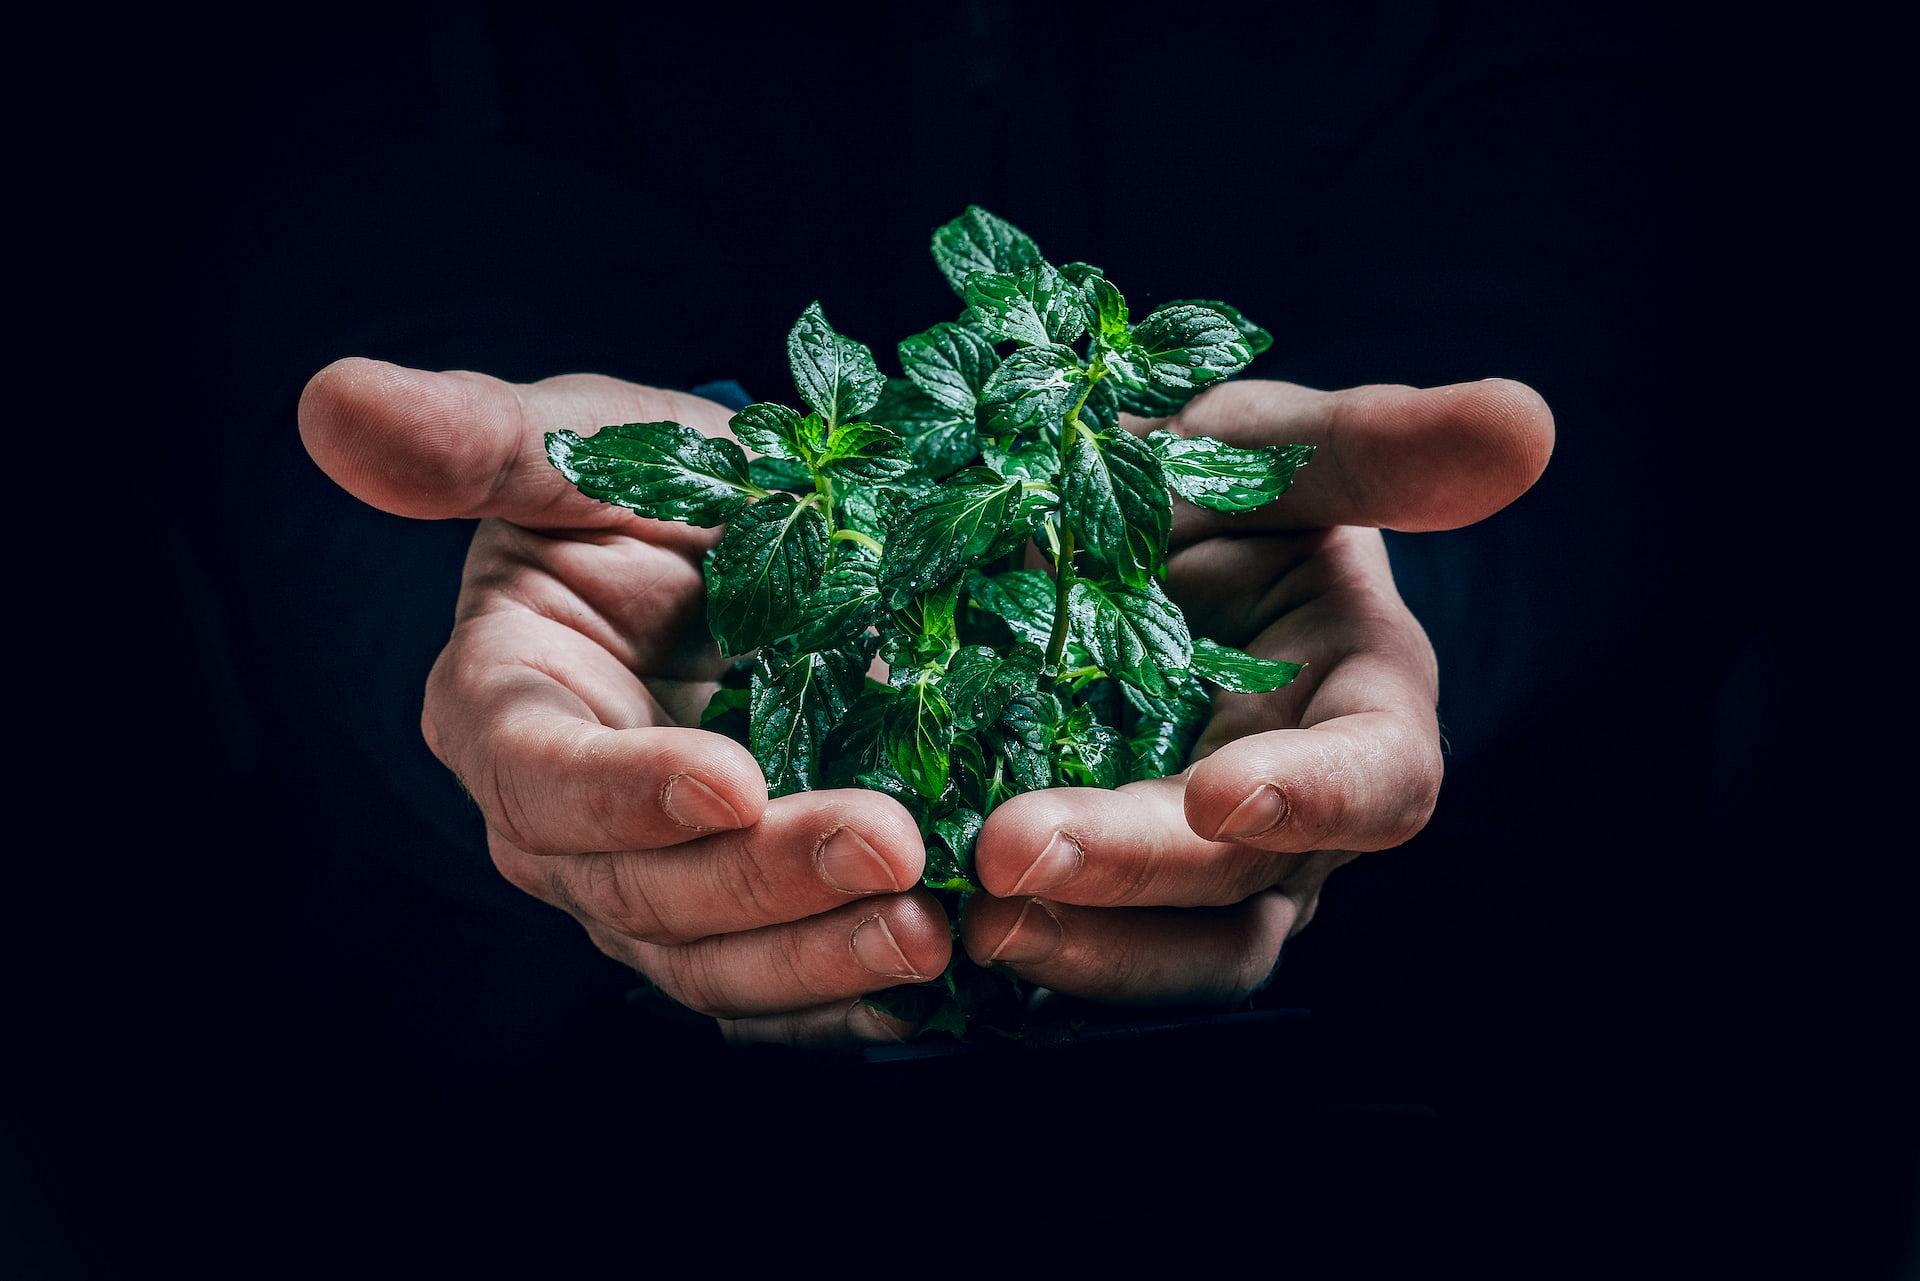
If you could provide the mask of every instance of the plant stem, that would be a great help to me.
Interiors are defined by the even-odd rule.
[[[1087,384],[1067,416],[1060,434],[1059,457],[1063,480],[1061,505],[1058,516],[1059,542],[1055,557],[1056,594],[1055,613],[1044,664],[1043,686],[1051,688],[1058,679],[1068,632],[1068,603],[1074,579],[1073,559],[1076,552],[1075,536],[1066,511],[1064,495],[1064,477],[1069,451],[1076,432],[1084,429],[1079,417],[1093,388],[1104,375],[1104,368],[1097,358],[1090,369]]]
[[[870,550],[877,556],[883,553],[884,549],[881,543],[862,532],[851,528],[841,528],[831,534],[830,539],[834,541],[848,541],[855,542]]]

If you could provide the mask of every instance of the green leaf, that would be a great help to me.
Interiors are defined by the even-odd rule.
[[[816,411],[829,427],[854,419],[874,406],[886,381],[867,347],[832,330],[818,302],[814,302],[803,313],[790,332],[788,340],[789,359],[794,381],[803,401]]]
[[[1084,287],[1091,278],[1105,274],[1099,268],[1083,261],[1075,261],[1064,264],[1059,268],[1060,274],[1075,284]]]
[[[934,403],[972,422],[982,388],[1000,362],[989,340],[971,328],[944,321],[899,343],[898,352],[906,376],[922,389]]]
[[[1024,347],[1011,353],[988,379],[980,398],[988,413],[988,429],[998,435],[1012,435],[1032,427],[1058,427],[1078,397],[1086,374],[1073,352],[1065,347]]]
[[[878,769],[884,761],[884,736],[886,711],[895,693],[889,686],[867,680],[845,716],[832,727],[823,746],[823,782],[829,787],[856,786],[859,775]]]
[[[1242,449],[1204,436],[1182,438],[1166,430],[1155,430],[1145,439],[1161,460],[1171,488],[1196,505],[1223,512],[1246,512],[1272,502],[1287,491],[1297,470],[1311,459],[1315,447],[1299,444]]]
[[[1263,328],[1249,320],[1234,306],[1215,300],[1191,299],[1169,301],[1167,307],[1189,305],[1211,309],[1226,317],[1235,327],[1246,341],[1252,356],[1257,357],[1271,348],[1273,341],[1272,335]]]
[[[1007,477],[1019,477],[1040,480],[1052,480],[1058,473],[1060,464],[1057,448],[1047,441],[1016,442],[1010,446],[991,440],[982,440],[980,447],[983,459],[991,469]]]
[[[973,411],[960,415],[938,404],[925,391],[905,380],[890,380],[873,410],[873,419],[894,429],[904,437],[911,455],[928,477],[937,480],[973,462],[978,452]]]
[[[833,561],[801,611],[799,628],[794,643],[803,652],[821,649],[843,642],[881,621],[885,613],[878,590],[877,561],[846,548]]]
[[[1138,587],[1079,579],[1070,587],[1069,618],[1074,635],[1080,639],[1096,664],[1109,675],[1154,694],[1170,693],[1168,673],[1183,670],[1192,662],[1193,641],[1182,613],[1152,579]]]
[[[932,889],[968,893],[980,892],[973,874],[974,847],[985,819],[973,809],[961,807],[933,822],[926,846],[926,863],[922,883]]]
[[[824,518],[810,502],[801,502],[786,494],[776,494],[750,506],[732,522],[709,562],[707,581],[710,628],[725,653],[737,654],[754,649],[794,630],[799,604],[808,597],[826,569],[829,536]]]
[[[1172,388],[1199,388],[1227,378],[1246,366],[1253,357],[1248,342],[1231,320],[1212,308],[1189,304],[1172,304],[1157,309],[1132,330],[1132,345],[1145,356],[1153,382]]]
[[[748,466],[748,475],[751,483],[769,491],[783,491],[809,494],[816,488],[811,473],[804,464],[777,457],[763,456],[750,459]]]
[[[976,206],[969,206],[963,214],[934,231],[931,247],[934,259],[956,293],[963,295],[968,277],[977,272],[1015,273],[1041,263],[1042,257],[1034,242],[1015,226]]]
[[[1122,686],[1127,700],[1138,713],[1126,738],[1133,764],[1131,774],[1136,779],[1162,777],[1178,773],[1185,765],[1212,711],[1211,699],[1203,685],[1183,671],[1169,674],[1170,693],[1164,697],[1148,695],[1132,686]]]
[[[1055,610],[1056,588],[1054,580],[1041,570],[1016,570],[989,577],[976,573],[968,577],[969,599],[974,606],[1005,621],[1016,637],[1043,648],[1049,639]]]
[[[1063,715],[1059,701],[1052,693],[1027,689],[1010,699],[994,726],[997,750],[1005,764],[1009,791],[1014,794],[1052,787],[1052,744]]]
[[[1305,664],[1262,659],[1203,638],[1194,642],[1192,671],[1198,676],[1231,691],[1243,693],[1269,692],[1287,686],[1298,674]]]
[[[982,467],[957,474],[926,499],[909,508],[888,535],[880,569],[881,589],[890,607],[899,608],[912,596],[940,588],[970,566],[986,558],[1009,527],[1021,487]]]
[[[819,470],[871,483],[885,483],[909,471],[912,465],[904,439],[890,427],[872,422],[841,423],[828,434],[814,463]]]
[[[802,415],[789,407],[773,403],[757,402],[742,409],[730,419],[729,428],[743,446],[765,456],[804,463],[810,456],[809,444],[802,439]]]
[[[1198,387],[1175,388],[1153,383],[1144,362],[1140,365],[1139,382],[1117,378],[1106,380],[1115,384],[1119,406],[1127,413],[1146,418],[1167,418],[1177,413],[1206,388]]]
[[[749,713],[751,702],[751,688],[722,688],[717,689],[700,715],[699,728],[724,735],[744,744],[749,741]]]
[[[1096,787],[1110,789],[1120,784],[1125,758],[1125,744],[1117,730],[1097,720],[1091,708],[1076,707],[1059,726],[1054,746],[1055,762],[1063,785]]]
[[[751,694],[750,746],[768,782],[769,794],[776,797],[817,787],[823,762],[823,748],[830,730],[845,716],[864,669],[864,646],[818,654],[792,654],[779,647],[770,647],[759,654]]]
[[[941,689],[951,707],[957,729],[972,731],[993,724],[1016,693],[1037,683],[1044,663],[1044,652],[1037,643],[1020,642],[1012,654],[1004,658],[987,646],[969,646],[958,651],[949,663]]]
[[[949,755],[955,728],[951,710],[934,681],[925,677],[898,691],[887,707],[884,743],[887,758],[902,779],[927,801],[937,800],[946,790],[949,773]]]
[[[1100,336],[1109,338],[1127,335],[1129,311],[1125,298],[1104,276],[1095,274],[1088,277],[1083,284],[1091,317],[1090,324]]]
[[[967,279],[964,294],[970,314],[980,329],[994,341],[1014,341],[1025,345],[1072,344],[1087,330],[1087,306],[1080,287],[1062,278],[1050,264],[1041,263],[1017,273],[979,272]]]
[[[1098,436],[1083,427],[1075,432],[1060,480],[1066,513],[1087,550],[1102,560],[1129,586],[1142,587],[1164,568],[1171,523],[1171,504],[1161,462],[1144,442],[1121,430]]]
[[[546,453],[550,463],[586,496],[627,508],[651,519],[679,521],[698,526],[715,526],[731,520],[755,493],[743,451],[731,440],[709,438],[674,421],[608,425],[587,438],[568,430],[546,434]]]

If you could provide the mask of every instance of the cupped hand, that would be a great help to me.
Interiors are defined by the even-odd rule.
[[[312,379],[299,406],[300,431],[313,458],[341,486],[378,509],[413,518],[481,517],[468,555],[451,638],[429,676],[421,724],[428,743],[480,806],[495,867],[515,886],[574,915],[603,952],[637,969],[678,1002],[717,1019],[731,1040],[834,1044],[898,1039],[912,1030],[860,1002],[862,993],[939,976],[951,955],[950,928],[937,900],[918,886],[925,855],[913,818],[892,798],[867,790],[820,791],[770,800],[760,768],[743,746],[695,727],[722,666],[707,631],[700,560],[719,532],[648,520],[581,496],[545,460],[544,432],[673,419],[713,436],[725,436],[729,411],[710,401],[594,376],[567,376],[519,386],[478,374],[425,372],[352,358],[333,364]]]
[[[1433,389],[1379,385],[1328,393],[1279,382],[1230,382],[1197,398],[1170,421],[1129,425],[1212,437],[1245,447],[1303,442],[1319,447],[1287,496],[1255,514],[1224,516],[1177,502],[1167,587],[1199,634],[1272,658],[1309,664],[1291,685],[1267,695],[1220,694],[1186,772],[1109,791],[1073,787],[1020,795],[994,810],[978,839],[977,872],[989,895],[970,902],[961,927],[964,946],[976,962],[1005,965],[1042,987],[1091,999],[1126,1004],[1232,1003],[1258,988],[1272,972],[1284,941],[1309,921],[1329,872],[1358,854],[1399,845],[1420,831],[1433,810],[1441,780],[1437,664],[1427,637],[1396,592],[1380,528],[1432,532],[1470,525],[1504,508],[1534,484],[1551,455],[1554,422],[1544,400],[1521,383],[1494,379]]]

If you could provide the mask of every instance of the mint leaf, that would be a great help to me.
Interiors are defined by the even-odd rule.
[[[837,425],[827,435],[813,464],[819,470],[871,483],[885,483],[903,475],[913,468],[905,440],[891,428],[878,423],[856,422]]]
[[[1033,346],[1015,350],[997,368],[983,388],[981,400],[988,413],[988,430],[1010,436],[1029,428],[1054,426],[1060,423],[1079,396],[1085,373],[1072,351],[1066,348]]]
[[[925,500],[908,509],[888,535],[880,567],[881,591],[890,608],[900,608],[912,596],[941,587],[972,565],[986,558],[1009,527],[1021,487],[984,468],[974,468],[957,474]]]
[[[1174,304],[1158,308],[1132,330],[1132,345],[1142,353],[1154,383],[1177,389],[1204,387],[1228,377],[1245,367],[1253,358],[1248,342],[1231,320],[1212,308],[1189,304]]]
[[[769,491],[784,491],[805,494],[814,491],[815,484],[811,473],[804,464],[777,457],[764,456],[751,459],[748,464],[748,477],[752,484]]]
[[[1058,474],[1060,465],[1058,451],[1052,443],[1045,441],[1016,441],[1008,446],[994,440],[981,441],[980,448],[983,460],[992,470],[1010,478],[1017,477],[1050,481]]]
[[[788,356],[795,384],[803,401],[817,412],[830,428],[864,413],[875,404],[886,381],[867,347],[834,331],[817,301],[804,311],[788,335]]]
[[[1164,697],[1149,695],[1134,687],[1123,686],[1126,698],[1138,714],[1127,736],[1127,747],[1133,763],[1130,773],[1135,780],[1173,775],[1183,769],[1212,711],[1210,696],[1199,682],[1185,672],[1169,673],[1170,693]]]
[[[997,751],[1004,765],[1009,794],[1017,794],[1052,787],[1052,749],[1055,733],[1063,717],[1059,701],[1052,693],[1032,690],[1023,692],[1009,701],[993,728]]]
[[[926,865],[922,880],[928,888],[965,893],[978,893],[980,888],[974,880],[973,863],[975,844],[985,819],[971,808],[960,807],[933,822],[926,847]]]
[[[587,438],[570,431],[548,432],[545,439],[548,461],[586,496],[626,508],[651,519],[678,521],[698,526],[715,526],[731,520],[755,493],[744,453],[732,440],[706,438],[691,428],[672,422],[650,422],[605,426]]]
[[[1226,317],[1235,327],[1245,340],[1252,355],[1256,358],[1271,348],[1274,340],[1269,332],[1246,318],[1237,308],[1217,300],[1183,299],[1167,303],[1168,307],[1187,305],[1208,308]]]
[[[794,655],[776,647],[764,650],[757,659],[751,692],[750,746],[767,779],[770,796],[778,797],[818,786],[823,746],[831,729],[844,716],[858,683],[865,661],[859,648],[838,653]]]
[[[970,314],[980,329],[996,342],[1010,340],[1026,345],[1071,344],[1086,331],[1087,319],[1086,303],[1079,287],[1061,277],[1052,266],[1042,263],[1015,274],[983,271],[968,278],[964,293]]]
[[[1305,664],[1262,659],[1206,639],[1194,641],[1192,672],[1198,676],[1231,691],[1243,693],[1269,692],[1287,686],[1298,674]]]
[[[718,688],[700,715],[699,728],[724,735],[743,744],[749,744],[749,711],[751,700],[751,688]]]
[[[885,613],[878,587],[878,562],[847,549],[834,560],[802,608],[794,643],[799,650],[812,651],[840,644],[881,621]]]
[[[809,457],[810,450],[802,441],[802,416],[791,408],[774,403],[758,402],[747,406],[735,414],[729,422],[729,427],[736,439],[745,447],[768,457],[803,462]]]
[[[1174,491],[1196,505],[1223,512],[1248,512],[1275,500],[1287,491],[1297,470],[1309,461],[1315,448],[1300,444],[1243,449],[1203,436],[1182,438],[1162,429],[1148,434],[1147,441],[1161,460],[1168,480]]]
[[[988,646],[969,646],[958,651],[950,662],[940,688],[947,699],[958,729],[971,731],[991,725],[1020,690],[1034,685],[1040,676],[1045,656],[1038,644],[1023,643],[1016,646],[1014,653],[1004,659]]]
[[[887,758],[902,780],[928,801],[937,800],[946,790],[950,768],[949,753],[955,730],[952,712],[936,684],[925,676],[897,692],[887,708],[883,741]]]
[[[873,419],[898,431],[906,441],[911,456],[931,480],[944,477],[972,462],[978,453],[973,413],[958,414],[934,401],[924,390],[904,380],[890,380],[872,411]]]
[[[1107,564],[1125,585],[1142,587],[1163,570],[1171,524],[1171,505],[1160,460],[1147,445],[1122,430],[1098,436],[1083,428],[1076,430],[1061,477],[1061,492],[1067,517],[1089,551]]]
[[[931,246],[934,260],[957,294],[963,294],[967,280],[975,272],[1015,273],[1042,262],[1040,252],[1031,239],[1011,224],[976,206],[969,206],[963,214],[935,231]]]
[[[791,630],[793,604],[808,596],[825,571],[829,535],[823,516],[810,502],[801,502],[786,494],[775,494],[748,507],[731,523],[709,562],[707,578],[710,628],[724,653],[737,654],[760,647]]]
[[[1125,757],[1125,744],[1118,731],[1099,721],[1089,706],[1076,707],[1060,726],[1054,746],[1055,764],[1063,785],[1112,789],[1120,784]]]
[[[974,574],[967,579],[970,599],[973,605],[1004,620],[1017,637],[1044,648],[1050,634],[1054,615],[1056,590],[1053,580],[1041,570],[1016,570],[990,577]]]
[[[1094,273],[1082,282],[1091,316],[1090,324],[1101,337],[1110,339],[1127,335],[1129,311],[1124,295],[1103,276]]]
[[[971,423],[987,379],[1001,363],[989,340],[975,330],[945,321],[900,342],[898,352],[905,374],[936,404]]]
[[[1079,637],[1092,659],[1105,673],[1153,694],[1171,693],[1168,673],[1185,669],[1193,659],[1193,642],[1183,615],[1151,578],[1142,586],[1076,580],[1069,595],[1069,615],[1075,636]]]

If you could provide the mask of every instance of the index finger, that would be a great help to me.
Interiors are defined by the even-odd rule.
[[[722,407],[700,398],[593,375],[566,375],[523,386],[467,371],[435,373],[363,358],[346,358],[324,368],[308,383],[298,407],[299,427],[309,453],[327,474],[362,501],[393,514],[426,519],[497,517],[539,529],[588,529],[633,524],[638,516],[581,494],[546,461],[544,435],[560,429],[589,432],[606,424],[650,420],[675,420],[708,434],[724,434],[728,414]]]
[[[1281,501],[1248,515],[1223,518],[1210,512],[1185,513],[1193,530],[1305,528],[1354,525],[1413,531],[1451,530],[1486,518],[1520,497],[1542,474],[1554,446],[1554,421],[1545,400],[1526,384],[1498,378],[1429,389],[1377,384],[1328,393],[1285,382],[1254,380],[1228,382],[1201,395],[1161,426],[1182,436],[1204,435],[1244,448],[1298,443],[1315,446],[1315,453]]]

